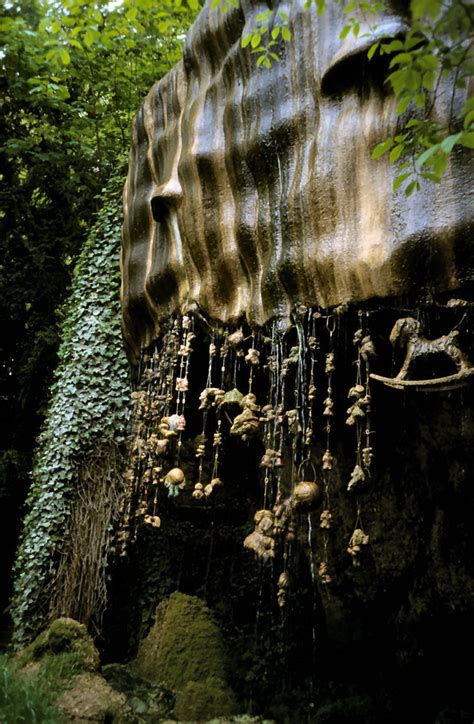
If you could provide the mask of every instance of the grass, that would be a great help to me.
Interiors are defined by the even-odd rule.
[[[0,656],[0,724],[64,724],[64,717],[54,703],[60,692],[67,688],[71,677],[80,671],[80,665],[75,654],[64,653],[55,655],[45,655],[42,659],[40,667],[37,671],[30,673],[20,672],[18,663],[14,658],[6,656]]]

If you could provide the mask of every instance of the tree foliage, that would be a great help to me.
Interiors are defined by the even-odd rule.
[[[179,56],[185,32],[196,11],[171,0],[126,0],[122,3],[85,0],[6,0],[0,14],[0,319],[3,333],[0,345],[0,416],[5,431],[0,452],[1,527],[6,537],[0,575],[7,581],[18,529],[18,509],[24,499],[28,485],[34,439],[43,418],[52,372],[56,364],[62,305],[70,287],[72,270],[102,202],[98,194],[112,174],[125,175],[131,119],[150,86],[173,66]],[[2,586],[2,596],[8,596],[8,586]]]
[[[403,185],[408,196],[420,187],[421,178],[438,184],[446,168],[450,154],[457,145],[474,149],[474,99],[466,97],[467,85],[473,73],[474,6],[464,0],[411,0],[406,9],[407,31],[403,37],[379,39],[377,31],[377,19],[386,6],[381,0],[351,0],[345,4],[340,0],[305,0],[305,8],[309,9],[314,4],[321,15],[330,2],[340,3],[348,19],[340,33],[341,40],[351,33],[363,38],[362,26],[369,26],[365,36],[374,40],[367,53],[368,60],[374,62],[379,55],[389,56],[389,71],[385,81],[391,88],[397,99],[397,113],[401,118],[401,132],[379,144],[373,149],[372,156],[376,158],[388,153],[391,162],[397,166],[394,191]],[[242,37],[242,47],[249,47],[257,57],[257,65],[268,69],[272,62],[279,62],[276,46],[280,37],[287,41],[292,41],[286,13],[270,9],[258,14],[255,26]],[[447,111],[447,117],[440,120],[434,110],[440,99]]]

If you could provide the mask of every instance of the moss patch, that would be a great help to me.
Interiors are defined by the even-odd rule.
[[[177,691],[182,690],[189,681],[197,681],[213,677],[225,680],[227,666],[226,655],[221,633],[213,618],[211,612],[200,599],[180,593],[174,592],[169,599],[158,606],[155,623],[139,650],[136,663],[138,672],[153,681],[159,681]]]
[[[68,654],[68,656],[57,661],[69,661],[74,667],[76,672],[81,670],[86,671],[96,671],[99,666],[99,654],[84,625],[72,619],[66,618],[61,618],[56,620],[44,631],[39,634],[34,641],[19,654],[18,659],[19,666],[26,666],[32,662],[40,660],[49,655],[54,656]],[[54,666],[53,662],[49,661],[47,666]]]
[[[227,659],[222,635],[211,612],[199,598],[176,592],[158,606],[154,625],[140,647],[136,662],[136,669],[143,676],[155,682],[161,682],[176,692],[175,716],[180,720],[193,721],[209,719],[218,716],[230,716],[236,712],[236,702],[233,692],[226,683]]]
[[[178,692],[174,714],[179,720],[188,721],[200,721],[215,717],[226,717],[235,713],[237,709],[234,695],[224,681],[213,676],[201,681],[189,681],[182,691]]]

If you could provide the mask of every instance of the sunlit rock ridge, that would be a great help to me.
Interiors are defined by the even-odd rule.
[[[397,170],[384,159],[371,160],[371,149],[397,129],[396,101],[384,85],[380,61],[365,61],[374,33],[338,39],[345,20],[341,7],[333,4],[319,17],[314,7],[304,11],[302,0],[276,4],[275,8],[288,14],[292,40],[277,47],[281,59],[268,69],[256,67],[256,56],[241,46],[241,36],[256,26],[256,17],[268,5],[241,0],[238,9],[213,12],[207,4],[188,34],[182,59],[173,70],[152,88],[135,118],[129,172],[124,193],[125,217],[122,256],[123,334],[132,359],[159,334],[161,322],[170,315],[197,307],[211,319],[228,323],[245,316],[251,325],[261,325],[275,316],[285,323],[296,303],[324,307],[408,293],[434,293],[456,289],[474,277],[473,244],[468,231],[472,221],[467,153],[456,152],[440,185],[427,184],[409,198],[391,189]],[[376,22],[378,38],[402,35],[406,23],[395,7],[390,7]],[[441,118],[463,104],[462,92],[453,95],[447,82],[438,92],[434,112]]]

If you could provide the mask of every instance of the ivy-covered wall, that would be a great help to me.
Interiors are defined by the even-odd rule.
[[[120,483],[120,460],[127,429],[129,392],[128,364],[123,350],[120,330],[119,273],[119,250],[121,234],[121,177],[111,179],[103,195],[102,206],[75,268],[71,295],[63,311],[63,323],[58,366],[44,426],[38,440],[22,538],[16,562],[16,579],[12,611],[15,627],[15,640],[18,645],[34,636],[48,619],[53,601],[57,608],[67,607],[67,602],[55,598],[55,583],[64,566],[65,557],[73,554],[68,543],[75,534],[70,528],[80,522],[78,510],[86,498],[94,505],[94,486],[100,486],[111,494],[111,501],[116,500]],[[88,575],[95,576],[102,590],[106,566],[107,543],[114,509],[113,504],[102,510],[95,530],[91,528],[81,533],[96,549],[95,571],[89,571]],[[90,615],[100,615],[100,600],[91,601]]]

